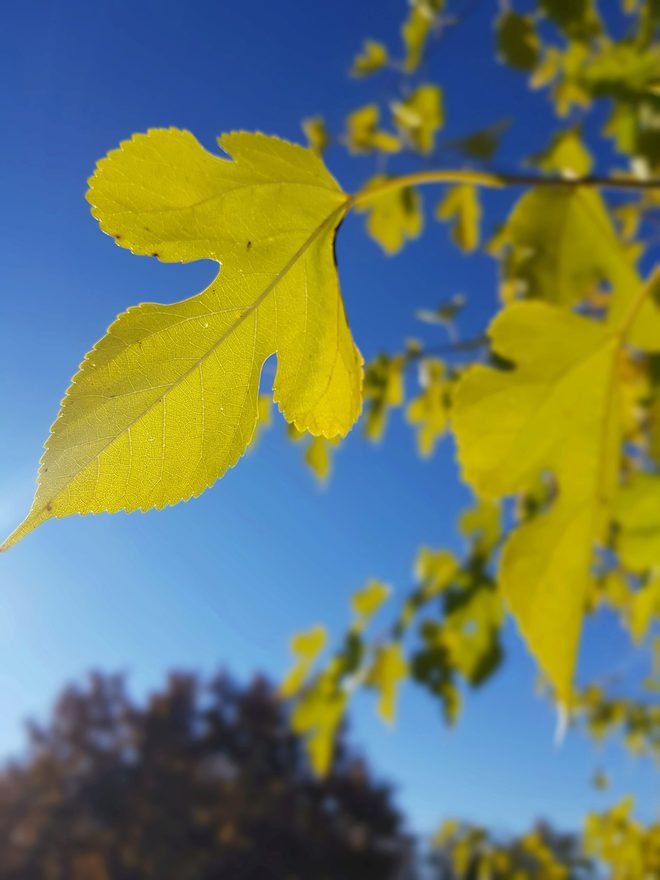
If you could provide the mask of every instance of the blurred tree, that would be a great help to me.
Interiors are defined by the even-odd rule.
[[[0,777],[0,880],[258,880],[331,880],[396,878],[406,845],[399,815],[392,804],[390,788],[372,779],[365,764],[340,741],[333,772],[322,782],[311,774],[300,740],[290,732],[287,716],[267,682],[257,677],[247,689],[240,689],[224,674],[206,684],[193,675],[176,674],[143,705],[131,701],[122,677],[93,674],[85,688],[70,687],[63,691],[46,726],[30,725],[28,756],[6,768]]]

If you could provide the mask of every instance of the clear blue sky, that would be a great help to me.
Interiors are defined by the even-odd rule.
[[[132,133],[156,126],[188,127],[211,150],[218,133],[242,127],[301,140],[300,118],[322,111],[335,129],[349,110],[381,94],[382,85],[349,81],[346,70],[365,35],[397,42],[404,0],[203,2],[172,0],[41,3],[29,0],[6,6],[0,43],[2,150],[0,369],[4,418],[0,439],[0,528],[7,533],[28,509],[40,450],[63,393],[82,356],[119,312],[140,300],[175,301],[201,289],[216,272],[213,264],[166,265],[122,251],[96,228],[83,197],[95,160]],[[199,500],[158,513],[76,518],[47,524],[0,560],[0,755],[21,748],[23,719],[43,715],[61,685],[91,668],[127,671],[135,694],[155,686],[173,666],[210,671],[223,664],[243,679],[258,669],[279,677],[288,664],[287,641],[292,632],[322,621],[339,634],[346,622],[348,595],[374,575],[404,591],[418,544],[456,545],[451,523],[469,494],[457,480],[449,441],[429,463],[417,459],[410,430],[396,417],[385,442],[376,449],[354,436],[341,452],[331,484],[321,492],[279,429],[265,436],[258,449]],[[507,627],[507,663],[495,682],[469,697],[457,730],[446,729],[436,705],[410,685],[404,691],[399,725],[388,731],[375,718],[370,697],[359,699],[351,716],[352,738],[382,775],[393,780],[414,828],[425,831],[450,814],[516,830],[542,814],[568,828],[589,808],[606,806],[627,789],[637,794],[642,817],[654,808],[651,766],[612,748],[595,757],[589,742],[575,734],[555,748],[553,711],[533,693],[535,670],[511,626]],[[434,337],[414,320],[414,312],[462,290],[473,298],[461,330],[467,335],[482,327],[495,302],[495,264],[485,256],[462,258],[437,224],[395,259],[386,259],[363,232],[361,218],[349,218],[340,232],[339,256],[342,284],[353,332],[365,356],[399,347],[406,336]],[[527,92],[520,77],[492,63],[492,3],[484,2],[467,24],[448,38],[429,66],[446,88],[447,135],[457,135],[516,112],[502,160],[543,147],[551,114],[543,96]],[[632,653],[627,638],[613,622],[603,618],[591,628],[583,654],[583,672],[625,664]],[[348,159],[336,148],[327,155],[331,170],[349,190],[375,171],[371,159]],[[593,769],[604,762],[611,768],[614,788],[601,795],[588,785]],[[488,222],[494,223],[509,196],[490,196]]]

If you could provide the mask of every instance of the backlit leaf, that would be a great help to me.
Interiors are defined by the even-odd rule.
[[[375,151],[386,153],[397,153],[401,148],[401,144],[396,136],[380,129],[380,110],[376,104],[369,104],[349,114],[346,120],[346,140],[349,150],[355,153],[367,153]]]
[[[67,394],[46,446],[31,514],[3,546],[7,547],[47,519],[79,513],[157,508],[199,495],[240,458],[255,429],[260,374],[265,359],[277,352],[278,362],[273,395],[286,419],[299,429],[330,438],[346,433],[361,412],[361,361],[346,321],[333,256],[334,233],[347,208],[347,198],[320,161],[311,151],[261,134],[237,133],[222,137],[219,144],[233,159],[223,159],[205,150],[190,133],[169,128],[135,136],[99,163],[87,195],[102,229],[135,254],[155,255],[165,262],[185,262],[203,259],[222,261],[222,271],[204,292],[173,305],[143,304],[121,315],[84,361]]]
[[[569,305],[575,304],[600,285],[624,286],[636,283],[635,272],[617,237],[603,201],[598,192],[578,187],[558,187],[536,188],[523,195],[496,239],[493,249],[504,252],[502,267],[505,299],[521,296]]]
[[[390,724],[395,720],[396,708],[396,701],[400,684],[408,675],[408,666],[402,654],[400,642],[392,642],[377,649],[373,664],[368,674],[368,682],[379,691],[380,695],[378,710],[381,717]]]
[[[313,437],[310,442],[305,452],[305,460],[307,464],[311,469],[320,483],[325,483],[330,475],[332,467],[331,447],[336,441],[327,439],[323,437]]]
[[[414,72],[420,65],[429,35],[444,4],[444,0],[411,0],[411,7],[409,15],[402,28],[402,36],[406,51],[404,67],[407,72]]]
[[[329,143],[330,139],[323,116],[315,116],[303,119],[302,126],[309,148],[314,151],[318,156],[322,155]]]
[[[452,220],[452,237],[459,248],[465,252],[472,252],[478,247],[480,238],[481,212],[481,207],[479,195],[477,188],[470,184],[460,184],[456,186],[449,187],[445,196],[436,208],[436,217],[442,221]]]
[[[439,439],[446,433],[449,423],[450,390],[451,384],[447,378],[443,362],[436,359],[425,359],[420,366],[420,383],[423,389],[420,395],[413,399],[406,408],[406,420],[417,429],[417,441],[419,452],[422,457],[431,456]]]
[[[290,648],[296,659],[295,664],[286,677],[280,688],[281,697],[288,698],[298,693],[308,676],[314,663],[327,644],[327,635],[323,626],[315,626],[311,630],[295,635],[291,640]]]
[[[371,580],[367,586],[353,594],[351,605],[353,610],[360,620],[361,624],[366,624],[377,612],[390,595],[391,591],[389,587],[377,580]]]
[[[378,242],[386,253],[393,254],[399,251],[407,240],[419,237],[423,227],[423,216],[419,192],[413,187],[384,189],[381,195],[370,198],[366,204],[356,206],[358,213],[367,213],[366,227],[371,237]],[[365,189],[374,188],[376,189],[388,179],[381,176],[371,180]]]
[[[401,134],[413,148],[424,154],[428,154],[433,151],[435,144],[435,134],[444,124],[442,92],[438,86],[427,84],[422,84],[408,97],[402,101],[397,101],[392,104],[392,110],[394,121]]]
[[[587,176],[590,172],[593,164],[592,157],[582,140],[578,132],[574,129],[555,133],[547,150],[532,157],[531,161],[539,168],[545,172],[559,174],[567,178]]]
[[[504,595],[533,653],[563,702],[569,700],[583,611],[590,584],[590,568],[594,543],[603,540],[618,476],[620,434],[615,369],[620,340],[607,326],[544,304],[527,302],[510,305],[494,321],[489,332],[495,353],[515,365],[508,371],[477,365],[470,368],[459,382],[454,399],[453,419],[464,476],[481,497],[498,498],[524,491],[540,472],[552,471],[559,485],[558,496],[551,508],[519,526],[506,541],[498,577]]]
[[[355,59],[351,71],[351,75],[357,77],[362,77],[367,76],[376,72],[383,68],[387,63],[388,59],[388,54],[386,46],[379,42],[368,39],[364,41],[363,50]]]

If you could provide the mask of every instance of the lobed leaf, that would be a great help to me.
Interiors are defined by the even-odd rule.
[[[511,304],[494,321],[489,331],[495,353],[513,364],[513,369],[503,370],[477,365],[468,370],[459,382],[454,398],[453,420],[464,476],[482,498],[497,498],[525,491],[541,472],[552,472],[558,484],[558,496],[552,507],[520,525],[508,539],[503,550],[499,578],[502,592],[540,665],[563,701],[569,700],[585,602],[590,586],[590,568],[594,543],[603,538],[618,477],[620,433],[616,368],[620,339],[610,327],[542,303],[528,302]]]
[[[302,431],[329,438],[346,434],[361,412],[362,361],[349,332],[333,257],[334,234],[350,203],[318,157],[308,150],[262,134],[236,133],[221,137],[220,144],[233,161],[208,153],[189,132],[171,129],[136,135],[102,160],[90,182],[88,198],[102,229],[132,253],[156,256],[163,261],[222,260],[222,271],[204,292],[173,305],[143,304],[121,314],[105,336],[86,357],[69,390],[45,447],[34,504],[26,520],[3,545],[4,550],[47,519],[81,513],[158,508],[199,495],[240,458],[253,436],[257,419],[260,372],[265,360],[276,352],[278,360],[273,395],[286,419]]]

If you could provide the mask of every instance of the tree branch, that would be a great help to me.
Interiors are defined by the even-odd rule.
[[[428,170],[391,178],[376,185],[368,186],[351,197],[354,206],[363,205],[389,191],[395,191],[406,187],[439,184],[454,184],[467,183],[479,187],[499,189],[510,187],[563,187],[572,188],[583,187],[637,191],[660,189],[660,179],[638,179],[592,175],[574,178],[562,177],[547,177],[525,174],[494,173],[460,170]]]

